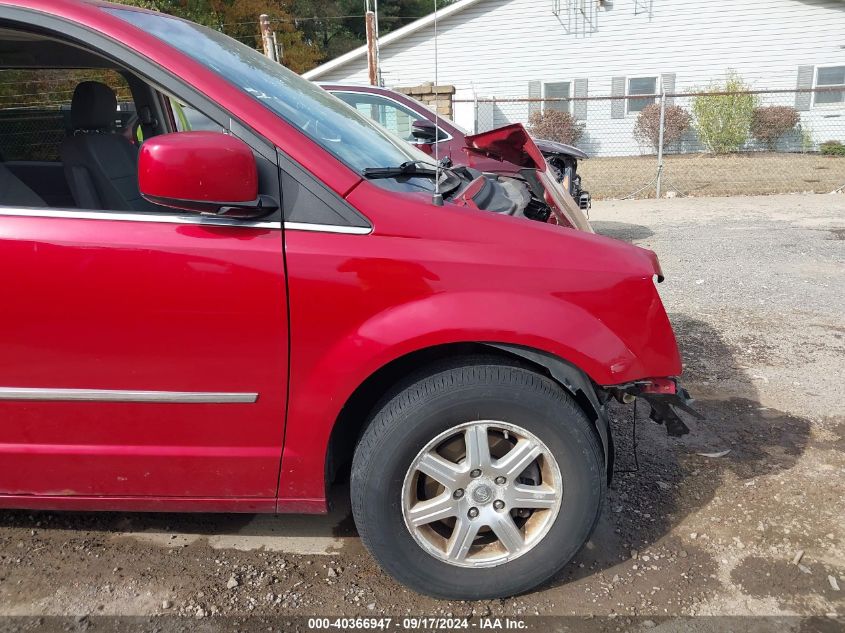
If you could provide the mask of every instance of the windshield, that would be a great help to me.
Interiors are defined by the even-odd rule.
[[[408,161],[432,162],[428,156],[392,134],[327,92],[253,49],[219,32],[197,24],[160,14],[110,7],[105,10],[169,44],[212,70],[283,118],[359,174],[366,168],[396,166]]]

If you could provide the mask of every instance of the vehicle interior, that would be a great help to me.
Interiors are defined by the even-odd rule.
[[[75,208],[131,212],[155,212],[163,209],[144,199],[138,191],[137,178],[138,149],[143,140],[164,133],[197,129],[223,129],[204,115],[158,90],[146,81],[116,64],[83,48],[37,33],[24,31],[0,25],[0,206]]]

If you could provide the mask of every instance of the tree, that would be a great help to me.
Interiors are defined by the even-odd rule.
[[[299,73],[316,66],[324,56],[317,44],[306,40],[302,31],[297,30],[296,22],[290,11],[291,0],[117,0],[122,3],[157,10],[170,15],[187,19],[220,31],[256,49],[263,48],[258,23],[259,14],[267,14],[270,18],[279,42],[283,49],[283,64]]]
[[[297,29],[302,33],[306,41],[311,41],[321,48],[323,55],[321,62],[330,60],[364,44],[366,40],[364,13],[364,0],[292,0],[291,12],[296,18]],[[433,0],[380,0],[378,18],[380,35],[384,35],[391,31],[432,12],[434,5]],[[437,0],[438,9],[450,5],[455,0]]]
[[[115,0],[122,3],[156,10],[209,26],[258,49],[262,47],[258,26],[258,16],[263,13],[267,14],[284,50],[283,63],[294,71],[301,73],[364,44],[366,40],[364,13],[364,0]],[[432,12],[434,4],[432,0],[383,0],[379,6],[379,29],[381,35]],[[438,0],[438,9],[450,4],[455,0]]]

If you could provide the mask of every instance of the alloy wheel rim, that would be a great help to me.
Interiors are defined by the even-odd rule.
[[[528,431],[514,424],[491,420],[477,420],[458,425],[440,434],[425,445],[413,460],[405,476],[402,491],[402,511],[405,524],[415,540],[427,553],[448,564],[460,567],[492,567],[509,562],[533,549],[545,536],[557,518],[563,495],[563,483],[558,463],[544,442]]]

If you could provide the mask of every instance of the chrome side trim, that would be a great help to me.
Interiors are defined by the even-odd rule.
[[[183,224],[242,227],[250,228],[281,229],[282,222],[277,221],[251,221],[201,215],[189,215],[132,213],[67,209],[22,208],[16,207],[0,207],[0,216],[102,220]],[[372,233],[372,227],[363,227],[317,224],[297,222],[284,222],[285,229],[292,230],[360,235]]]
[[[318,232],[360,235],[366,235],[372,233],[372,227],[367,227],[346,226],[334,225],[328,225],[307,223],[295,222],[284,222],[284,229],[290,230]]]
[[[76,219],[105,220],[181,224],[207,225],[273,229],[281,229],[281,222],[237,220],[229,218],[200,215],[186,215],[168,214],[97,211],[70,209],[0,207],[0,216],[13,216]]]
[[[258,393],[204,392],[135,391],[127,390],[69,389],[0,387],[0,400],[53,401],[83,401],[128,402],[185,403],[255,403],[258,398]]]

